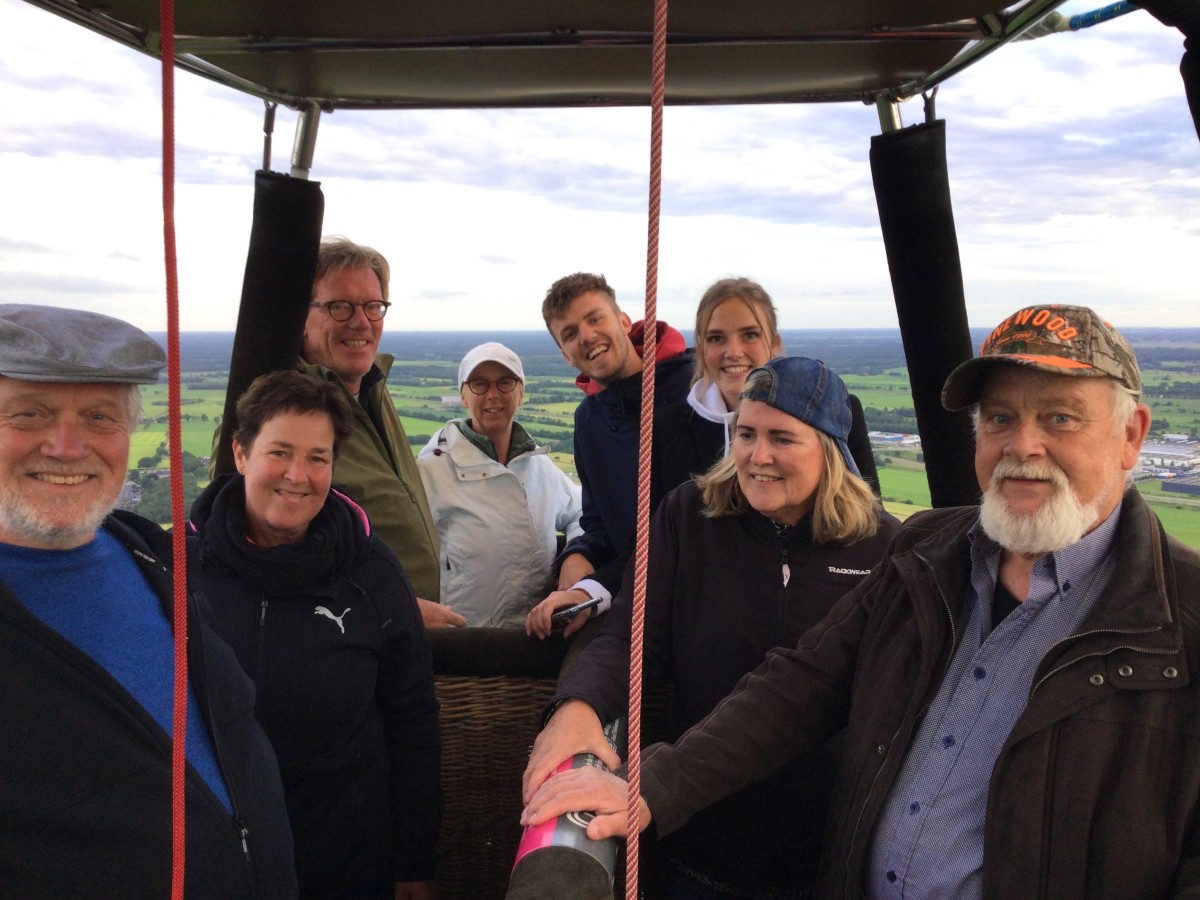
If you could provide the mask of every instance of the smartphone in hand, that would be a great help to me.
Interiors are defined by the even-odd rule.
[[[599,606],[602,601],[602,598],[591,598],[583,602],[574,605],[561,608],[553,613],[551,617],[552,626],[564,626],[583,611],[589,609]]]

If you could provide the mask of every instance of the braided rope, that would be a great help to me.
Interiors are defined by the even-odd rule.
[[[668,0],[655,0],[652,72],[650,166],[642,396],[641,400],[634,593],[633,599],[628,716],[628,800],[626,886],[626,900],[636,900],[638,891],[638,872],[643,641],[648,547],[654,399],[657,343],[657,284],[661,203],[662,134],[665,79]]]
[[[179,334],[177,264],[174,219],[174,0],[160,0],[160,14],[162,89],[162,186],[164,261],[166,279],[168,382],[168,443],[171,464],[170,477],[173,523],[173,574],[174,680],[171,771],[172,855],[171,900],[182,900],[184,892],[185,852],[185,778],[188,670],[187,663],[187,621],[186,544],[181,446]]]

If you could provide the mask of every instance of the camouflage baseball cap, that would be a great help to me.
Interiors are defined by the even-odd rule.
[[[942,406],[951,411],[967,408],[978,401],[985,376],[994,365],[1003,363],[1023,365],[1057,375],[1112,378],[1136,396],[1141,392],[1140,370],[1133,350],[1124,337],[1088,307],[1063,305],[1038,305],[1024,308],[1010,316],[993,330],[981,347],[979,356],[958,366],[947,378],[942,394]]]

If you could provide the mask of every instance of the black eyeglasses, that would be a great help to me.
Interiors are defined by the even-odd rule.
[[[494,383],[500,392],[505,394],[511,393],[520,382],[520,380],[511,376],[505,376],[493,382],[487,379],[480,378],[468,380],[465,384],[471,392],[477,395],[484,395]]]
[[[359,303],[345,300],[335,300],[323,302],[310,302],[310,308],[324,308],[329,316],[336,321],[342,322],[350,320],[355,314],[356,309],[361,308],[368,320],[375,321],[382,320],[391,304],[389,301],[371,301]]]

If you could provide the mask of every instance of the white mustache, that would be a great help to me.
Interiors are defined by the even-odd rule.
[[[993,471],[990,483],[990,488],[997,488],[1003,478],[1011,478],[1049,481],[1059,489],[1066,489],[1069,485],[1066,475],[1061,468],[1050,462],[1037,463],[1031,462],[1020,463],[1010,460],[1003,459],[998,462]]]

